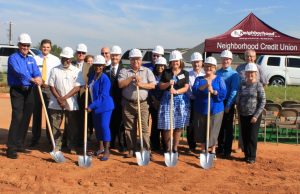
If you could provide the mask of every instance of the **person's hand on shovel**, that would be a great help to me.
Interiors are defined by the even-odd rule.
[[[92,112],[92,109],[88,108],[86,108],[87,112]]]

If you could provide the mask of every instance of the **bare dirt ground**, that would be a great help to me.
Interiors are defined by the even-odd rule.
[[[182,143],[179,161],[176,167],[172,168],[167,168],[164,163],[164,158],[162,154],[154,153],[153,159],[148,166],[143,167],[139,167],[136,162],[135,158],[129,159],[125,159],[115,150],[112,151],[111,158],[107,161],[103,162],[93,157],[91,168],[86,169],[80,168],[77,164],[77,156],[63,153],[67,160],[65,163],[58,164],[53,161],[49,153],[51,147],[48,143],[43,132],[43,137],[39,146],[29,154],[20,154],[19,159],[15,160],[8,159],[5,155],[7,134],[11,116],[10,102],[7,96],[0,96],[0,193],[106,193],[300,193],[300,146],[283,144],[278,145],[271,143],[259,143],[258,147],[257,162],[253,165],[249,165],[242,161],[243,157],[242,153],[233,154],[233,160],[227,160],[218,158],[214,163],[214,167],[209,170],[201,169],[199,165],[199,159],[196,158],[197,154],[185,154],[186,146],[184,140]],[[30,142],[31,131],[28,132],[27,143]],[[234,149],[237,146],[235,142]]]

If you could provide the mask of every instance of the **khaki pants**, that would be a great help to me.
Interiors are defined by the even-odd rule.
[[[123,118],[125,130],[126,141],[128,150],[136,150],[137,135],[137,131],[138,115],[138,109],[137,103],[124,100],[123,101]],[[142,132],[144,148],[147,150],[150,150],[150,143],[149,139],[150,133],[148,128],[149,106],[147,102],[148,101],[140,102],[141,112]]]
[[[61,149],[63,137],[63,134],[66,133],[67,135],[67,145],[69,149],[73,149],[76,148],[77,144],[78,134],[78,125],[79,127],[78,121],[79,111],[74,111],[58,110],[50,109],[50,115],[51,115],[49,119],[52,127],[53,127],[53,130],[54,138],[56,142],[57,149]],[[63,116],[65,116],[65,125],[64,129],[60,127],[61,125],[63,120]]]

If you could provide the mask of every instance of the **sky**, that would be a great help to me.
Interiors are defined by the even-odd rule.
[[[238,23],[251,12],[268,24],[278,30],[289,35],[300,39],[300,16],[299,11],[300,5],[300,1],[296,0],[242,0],[130,0],[49,0],[45,1],[39,0],[0,0],[0,43],[8,43],[8,22],[12,22],[13,43],[16,44],[19,33],[27,32],[32,38],[33,46],[37,46],[40,41],[45,38],[51,39],[53,43],[61,47],[69,46],[76,50],[77,44],[82,43],[86,44],[88,48],[88,53],[95,55],[100,53],[100,48],[106,46],[110,47],[114,45],[119,45],[125,53],[126,49],[135,48],[152,48],[156,45],[161,45],[165,48],[175,49],[176,48],[191,48],[201,43],[206,39],[223,33]]]

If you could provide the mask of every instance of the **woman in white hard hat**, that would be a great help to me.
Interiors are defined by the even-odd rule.
[[[194,84],[195,79],[200,76],[204,76],[205,75],[202,68],[203,64],[203,60],[202,55],[198,52],[194,52],[191,56],[191,61],[193,69],[190,71],[189,72],[189,86],[188,95],[190,99],[191,107],[193,107],[195,97],[193,96],[192,91],[192,87]],[[189,152],[195,151],[196,147],[196,142],[194,138],[194,131],[192,123],[193,117],[193,108],[191,108],[190,124],[187,128],[187,140],[189,147],[188,153]]]
[[[166,151],[170,150],[170,103],[170,94],[174,95],[173,127],[174,131],[173,135],[174,137],[174,141],[172,150],[176,152],[178,151],[179,139],[183,128],[189,124],[190,114],[190,107],[189,98],[186,93],[189,88],[189,75],[187,71],[183,70],[184,66],[184,62],[182,60],[182,54],[176,50],[171,52],[169,61],[170,69],[166,69],[163,73],[160,82],[160,89],[164,91],[161,101],[158,116],[158,128],[164,130],[163,135],[166,146]]]
[[[223,101],[226,96],[226,86],[224,80],[219,76],[215,75],[217,64],[217,60],[213,57],[208,57],[205,61],[204,66],[205,76],[197,77],[194,83],[193,88],[193,95],[195,96],[194,105],[194,127],[195,137],[196,141],[201,143],[202,151],[205,151],[206,129],[207,124],[208,102],[208,93],[211,92],[210,109],[210,130],[209,145],[207,146],[211,148],[211,153],[214,154],[216,153],[216,146],[221,125],[223,116],[224,108]]]
[[[256,63],[248,63],[245,68],[245,76],[246,80],[242,83],[238,92],[237,99],[236,98],[237,107],[239,114],[240,118],[240,122],[242,133],[242,138],[244,147],[245,161],[251,164],[255,163],[256,158],[257,142],[258,131],[261,122],[262,112],[266,103],[266,98],[264,89],[262,83],[258,81],[257,76],[258,71]]]
[[[151,145],[151,149],[154,151],[158,151],[161,149],[160,138],[161,132],[162,131],[157,128],[158,116],[158,111],[160,103],[160,102],[163,92],[159,87],[159,83],[163,72],[167,67],[167,62],[165,58],[164,57],[160,57],[156,60],[153,72],[154,75],[156,80],[156,84],[155,89],[149,91],[149,98],[148,96],[149,102],[149,111],[151,115],[152,120],[151,133],[150,139]],[[162,142],[163,144],[164,149],[165,147],[164,142]]]
[[[104,56],[97,55],[94,60],[93,64],[95,72],[89,78],[89,85],[92,101],[88,108],[88,112],[93,112],[93,124],[95,129],[97,141],[99,142],[99,149],[96,153],[97,157],[102,161],[108,160],[110,153],[109,149],[111,140],[110,127],[109,128],[110,123],[111,115],[114,108],[114,103],[112,98],[110,95],[110,91],[111,85],[110,80],[107,75],[103,73],[103,69],[106,65]],[[103,149],[102,145],[104,145],[104,153]]]

